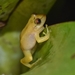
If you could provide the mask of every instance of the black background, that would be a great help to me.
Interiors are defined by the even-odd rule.
[[[49,12],[47,16],[46,24],[47,23],[49,25],[50,25],[62,22],[70,21],[74,21],[75,19],[75,0],[57,0],[55,4]]]

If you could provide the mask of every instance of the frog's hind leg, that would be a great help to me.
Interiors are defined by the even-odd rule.
[[[25,57],[21,59],[21,63],[26,66],[30,68],[32,67],[32,65],[28,63],[31,62],[33,59],[32,55],[30,51],[31,50],[25,50],[24,52],[23,50]]]
[[[30,51],[31,50],[28,50],[24,51],[24,53],[25,57],[21,59],[21,63],[26,66],[30,68],[31,68],[38,63],[41,59],[40,57],[38,60],[31,64],[29,64],[33,59],[32,55]]]

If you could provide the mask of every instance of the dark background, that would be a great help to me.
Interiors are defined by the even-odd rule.
[[[74,21],[75,19],[75,0],[57,0],[55,4],[49,12],[47,16],[46,24],[47,23],[49,25],[50,25],[62,22],[70,21]]]

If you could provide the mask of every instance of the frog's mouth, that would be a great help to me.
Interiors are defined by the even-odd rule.
[[[47,24],[47,23],[46,19],[43,25],[45,28]]]

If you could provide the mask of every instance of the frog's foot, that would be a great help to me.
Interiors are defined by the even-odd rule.
[[[23,62],[25,61],[21,59],[21,63],[26,66],[30,68],[31,68],[37,64],[41,59],[40,57],[37,61],[31,64]]]
[[[50,30],[48,29],[48,25],[46,25],[46,32],[47,30],[46,34],[44,31],[43,33],[48,40],[50,36]]]
[[[38,62],[42,60],[42,58],[37,59],[34,63],[30,64],[33,66],[37,64]]]
[[[49,33],[48,25],[46,24],[47,33]]]
[[[28,63],[21,63],[24,65],[29,68],[32,68],[34,66]]]
[[[47,33],[43,32],[44,36],[45,35],[49,34],[50,30],[49,32],[48,25],[46,23],[46,27]]]

